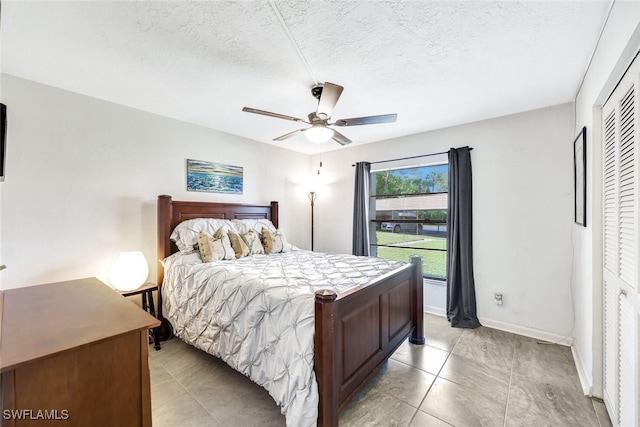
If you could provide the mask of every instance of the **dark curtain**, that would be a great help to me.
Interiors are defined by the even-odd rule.
[[[472,172],[469,146],[456,149],[449,149],[449,191],[447,237],[447,317],[452,327],[467,328],[475,328],[481,325],[477,318],[473,267],[472,232]]]
[[[370,174],[371,165],[367,162],[357,162],[355,169],[355,183],[354,200],[353,223],[353,234],[352,253],[355,255],[366,256],[370,256],[369,221]]]

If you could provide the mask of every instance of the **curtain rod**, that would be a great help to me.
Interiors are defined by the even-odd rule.
[[[368,162],[371,164],[375,164],[389,162],[397,161],[406,160],[417,158],[428,157],[437,155],[448,154],[449,150],[446,151],[421,155],[420,155],[401,158],[393,159],[386,160],[373,162]],[[471,147],[469,147],[469,151],[471,151],[474,149]],[[353,167],[356,164],[352,164]]]

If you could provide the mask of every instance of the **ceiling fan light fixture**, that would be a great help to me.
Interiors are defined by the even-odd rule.
[[[339,99],[344,88],[342,86],[327,82],[323,84],[318,84],[312,88],[312,94],[318,101],[318,106],[316,111],[308,114],[308,120],[258,109],[248,107],[244,107],[242,111],[306,124],[312,126],[309,128],[302,128],[273,139],[273,141],[283,141],[298,135],[303,132],[309,141],[319,144],[332,140],[344,146],[353,142],[337,130],[333,130],[330,126],[350,127],[353,126],[368,125],[384,123],[392,123],[396,121],[397,117],[396,113],[390,114],[350,118],[337,120],[333,123],[328,123],[331,117],[335,106]]]
[[[328,141],[332,138],[334,134],[333,130],[321,124],[314,124],[311,128],[307,129],[304,133],[308,140],[312,142],[317,144],[324,143]]]

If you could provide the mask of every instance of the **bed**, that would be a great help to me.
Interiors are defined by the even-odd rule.
[[[336,291],[336,287],[308,286],[312,293],[304,298],[311,299],[311,334],[305,334],[311,343],[310,355],[314,385],[317,381],[317,426],[337,426],[339,413],[363,386],[378,370],[407,337],[412,344],[424,344],[423,322],[422,259],[414,255],[409,263],[401,263],[391,269],[388,265],[381,275],[370,278],[356,286],[347,287],[345,291]],[[269,220],[276,229],[278,225],[278,202],[272,202],[268,205],[260,205],[175,201],[169,195],[160,195],[158,199],[158,260],[181,256],[178,246],[170,238],[172,231],[184,221],[202,218],[237,220]],[[165,274],[163,263],[158,263],[158,316],[162,323],[158,330],[162,338],[170,335],[171,327],[163,312],[163,298],[175,300],[181,296],[166,293],[164,288]],[[307,259],[316,259],[322,255],[307,251],[300,251],[294,254],[283,254],[280,261],[275,257],[266,264],[291,265],[291,257]],[[167,317],[178,319],[177,308],[167,305],[173,313]],[[295,425],[286,413],[287,425]],[[198,295],[203,290],[196,290],[191,292]],[[199,313],[206,310],[190,308]],[[167,279],[172,272],[167,268]],[[374,259],[361,259],[365,263]],[[174,286],[173,292],[182,288]],[[173,283],[167,280],[167,288]],[[331,260],[336,256],[327,254]],[[241,370],[247,375],[247,369]]]

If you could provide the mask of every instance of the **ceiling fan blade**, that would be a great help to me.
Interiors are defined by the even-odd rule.
[[[372,116],[362,117],[336,120],[336,122],[329,125],[342,126],[348,126],[367,125],[374,124],[391,123],[396,122],[397,118],[397,114],[393,113],[395,114],[391,114]]]
[[[242,111],[256,114],[268,116],[287,120],[310,124],[305,120],[290,116],[280,114],[262,110],[257,109],[248,107],[243,107]]]
[[[342,145],[346,145],[351,143],[352,141],[348,138],[342,134],[335,130],[334,129],[334,134],[332,138],[335,141],[341,144]]]
[[[301,129],[294,131],[281,136],[273,139],[273,141],[282,141],[289,138],[296,136],[298,134],[303,132],[304,130],[305,129]]]
[[[335,106],[339,99],[344,88],[343,87],[329,82],[325,82],[323,86],[316,113],[317,116],[323,120],[326,120],[331,117]]]

